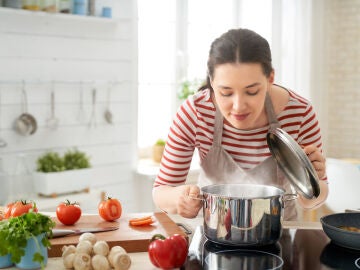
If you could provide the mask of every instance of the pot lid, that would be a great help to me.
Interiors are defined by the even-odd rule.
[[[307,156],[299,145],[290,135],[280,128],[271,128],[267,135],[267,142],[272,155],[275,159],[280,168],[299,193],[309,199],[314,197],[318,197],[320,193],[319,180],[316,172]]]

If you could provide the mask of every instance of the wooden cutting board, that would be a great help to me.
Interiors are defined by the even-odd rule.
[[[107,241],[110,247],[118,245],[122,246],[128,253],[135,252],[143,252],[148,250],[149,241],[154,234],[162,234],[166,237],[175,234],[181,234],[187,238],[186,233],[172,220],[164,212],[158,212],[154,213],[145,213],[123,214],[119,220],[112,222],[107,222],[97,215],[83,215],[75,225],[71,226],[62,225],[56,218],[53,218],[57,224],[56,229],[72,229],[87,228],[120,226],[116,231],[100,232],[96,233],[97,239]],[[61,257],[62,253],[61,249],[65,245],[77,245],[79,239],[79,235],[74,235],[72,236],[68,236],[50,239],[51,247],[48,252],[49,257]],[[142,217],[148,215],[152,215],[156,221],[156,222],[148,226],[129,226],[129,219],[133,218]]]

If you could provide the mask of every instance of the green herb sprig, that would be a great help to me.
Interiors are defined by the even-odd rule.
[[[73,150],[69,150],[65,153],[63,158],[64,160],[64,165],[67,171],[68,170],[78,169],[89,168],[90,166],[89,157],[83,152],[82,152],[75,149]]]
[[[21,262],[21,257],[25,255],[25,250],[28,240],[32,237],[37,244],[39,250],[34,254],[33,261],[40,263],[43,270],[44,264],[45,259],[40,252],[40,247],[38,242],[36,236],[44,234],[41,242],[46,247],[52,246],[49,240],[52,236],[52,230],[55,226],[55,222],[49,217],[40,213],[32,212],[28,212],[28,213],[15,217],[0,221],[0,256],[10,254],[12,262],[17,263]]]

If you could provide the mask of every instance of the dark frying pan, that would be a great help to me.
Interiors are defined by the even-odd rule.
[[[325,247],[322,252],[320,257],[320,261],[324,264],[332,269],[344,269],[348,270],[353,269],[360,269],[360,251],[351,249],[343,248],[339,246],[332,243],[328,243]]]
[[[320,219],[323,229],[327,236],[331,239],[333,243],[339,246],[352,249],[360,250],[360,232],[355,232],[340,228],[339,227],[343,226],[360,228],[360,213],[335,213],[337,214],[332,214],[325,216]]]

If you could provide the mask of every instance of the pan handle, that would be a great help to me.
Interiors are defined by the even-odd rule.
[[[178,226],[182,228],[187,235],[191,235],[192,233],[192,231],[189,227],[182,223],[176,223]]]

